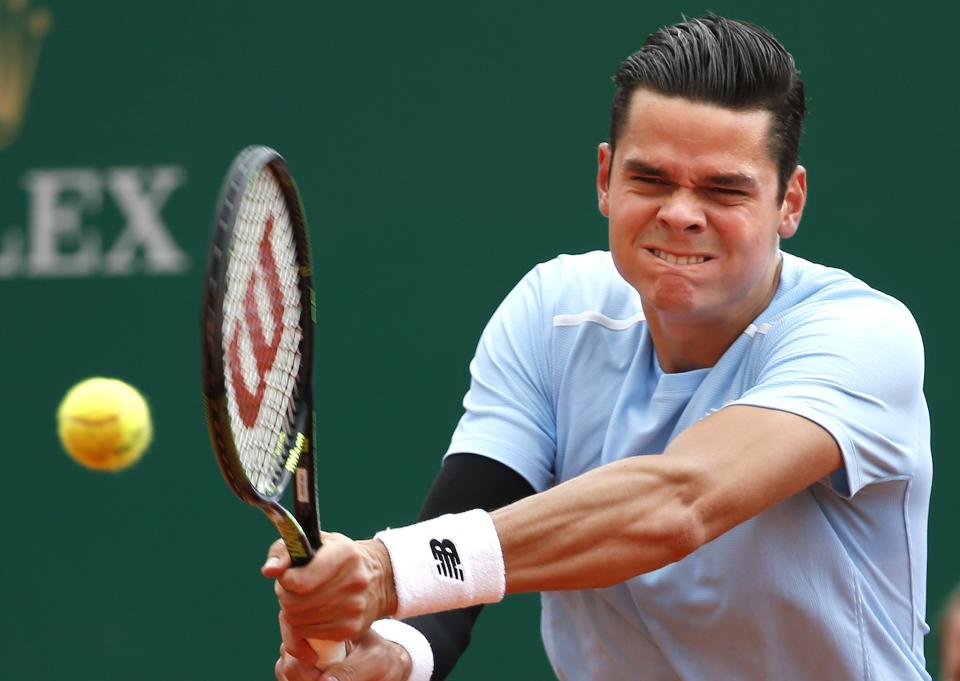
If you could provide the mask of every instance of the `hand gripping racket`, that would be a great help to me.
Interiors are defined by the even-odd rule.
[[[202,315],[202,369],[207,417],[214,452],[227,483],[237,496],[264,511],[279,531],[295,567],[307,564],[320,544],[315,482],[312,368],[315,305],[311,280],[311,260],[304,212],[298,191],[282,157],[269,147],[250,146],[235,158],[220,192],[208,257]],[[345,646],[340,642],[310,640],[321,668],[344,658]],[[292,478],[294,482],[294,514],[281,505],[282,496]]]

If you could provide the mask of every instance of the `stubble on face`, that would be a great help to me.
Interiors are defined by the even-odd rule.
[[[667,372],[712,366],[737,336],[769,303],[779,283],[779,240],[795,233],[806,197],[806,173],[800,166],[793,173],[781,200],[777,164],[770,154],[769,139],[772,114],[765,110],[738,110],[641,89],[634,93],[614,154],[609,144],[599,146],[597,184],[600,212],[608,218],[610,247],[617,271],[638,293],[662,365]]]
[[[649,297],[649,303],[655,308],[665,310],[671,310],[680,315],[692,311],[695,307],[695,292],[692,284],[686,276],[672,274],[664,274],[657,278],[654,283],[652,293]]]
[[[703,322],[747,315],[747,310],[767,301],[777,264],[778,230],[777,171],[767,147],[771,119],[768,111],[737,111],[640,89],[633,96],[625,128],[610,164],[607,191],[611,249],[620,274],[635,287],[653,313],[687,323],[699,318]],[[650,249],[660,249],[676,255],[704,253],[710,256],[705,264],[669,266],[654,256]]]

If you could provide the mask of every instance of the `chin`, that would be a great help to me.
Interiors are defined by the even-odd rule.
[[[697,297],[694,286],[687,280],[678,276],[660,276],[649,291],[649,300],[654,307],[663,311],[678,314],[693,312],[696,308]]]

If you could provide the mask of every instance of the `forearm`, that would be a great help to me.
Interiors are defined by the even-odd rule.
[[[826,430],[802,417],[787,412],[735,405],[708,417],[677,436],[663,454],[630,457],[597,468],[542,493],[533,495],[486,515],[479,512],[443,517],[391,533],[390,562],[405,572],[395,583],[410,585],[397,593],[401,610],[410,614],[442,610],[498,600],[506,593],[597,588],[608,586],[677,561],[721,534],[837,470],[842,461],[837,444]],[[450,555],[432,555],[430,545],[442,540]]]
[[[663,455],[634,457],[600,467],[542,493],[519,501],[492,513],[504,556],[507,593],[594,588],[605,587],[678,560],[699,546],[703,540],[693,501],[696,485],[695,473],[680,462]]]
[[[735,405],[706,418],[677,436],[662,455],[637,456],[604,465],[536,496],[521,500],[492,514],[503,551],[507,593],[606,587],[679,560],[705,543],[837,470],[842,463],[838,446],[826,429],[792,413]]]

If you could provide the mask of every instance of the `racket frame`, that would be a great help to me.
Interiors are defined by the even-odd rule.
[[[208,428],[218,464],[228,485],[239,498],[261,509],[274,524],[285,544],[294,566],[305,565],[321,545],[317,497],[314,444],[315,422],[313,399],[313,333],[316,320],[316,306],[312,283],[311,254],[306,219],[298,189],[282,156],[270,147],[250,146],[239,153],[230,168],[219,193],[210,244],[205,278],[201,330],[203,389]],[[292,418],[293,430],[285,435],[283,446],[288,450],[287,463],[272,495],[262,494],[248,479],[237,451],[228,408],[223,339],[223,308],[227,269],[236,221],[245,188],[262,171],[269,171],[278,183],[288,209],[296,250],[301,311],[300,363]],[[280,502],[293,477],[294,514],[290,513]]]

